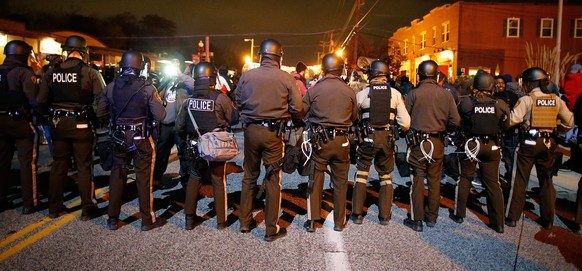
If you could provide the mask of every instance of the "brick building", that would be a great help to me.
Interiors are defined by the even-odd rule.
[[[429,59],[435,60],[440,65],[439,69],[453,79],[457,77],[458,73],[473,74],[480,68],[495,74],[510,74],[514,77],[526,68],[526,43],[530,43],[535,47],[544,45],[549,48],[554,48],[556,43],[558,4],[506,3],[471,3],[462,1],[435,8],[422,18],[412,21],[410,26],[399,28],[389,40],[391,46],[397,46],[407,59],[402,64],[400,72],[415,80],[415,69],[421,61]],[[568,51],[571,55],[582,52],[582,4],[564,4],[562,19],[561,53],[563,57]]]

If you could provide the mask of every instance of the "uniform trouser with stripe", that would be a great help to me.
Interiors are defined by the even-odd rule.
[[[392,133],[388,131],[376,131],[368,137],[373,140],[373,143],[369,142],[365,142],[359,145],[357,151],[357,173],[352,196],[352,213],[356,215],[361,215],[366,197],[367,184],[371,165],[373,159],[375,168],[379,175],[380,181],[380,187],[378,199],[379,217],[385,220],[389,219],[391,214],[391,208],[393,199],[392,172],[394,168],[394,144],[391,138],[388,138]]]
[[[226,181],[225,162],[207,162],[202,159],[197,159],[190,164],[190,177],[186,189],[186,194],[184,211],[186,215],[192,215],[196,214],[197,204],[201,182],[204,175],[199,169],[198,163],[208,163],[208,170],[210,171],[210,175],[214,197],[214,205],[217,218],[217,223],[222,223],[226,221],[227,213],[227,204]]]
[[[148,225],[154,223],[156,219],[153,206],[152,178],[153,166],[155,159],[154,143],[151,137],[135,143],[138,150],[129,152],[115,144],[114,166],[111,171],[109,189],[109,196],[108,217],[119,218],[121,207],[123,203],[124,189],[126,187],[127,177],[132,159],[136,177],[135,181],[137,188],[138,199],[142,225]]]
[[[174,129],[174,123],[170,124],[160,124],[159,136],[156,143],[156,150],[157,158],[154,167],[154,173],[153,178],[159,180],[161,179],[166,170],[169,163],[169,159],[171,152],[172,147],[176,145],[178,153],[179,162],[180,166],[179,172],[180,176],[187,176],[189,172],[189,161],[185,158],[184,151],[184,145],[185,141],[177,135]]]
[[[6,189],[8,184],[12,159],[16,149],[19,162],[20,170],[20,181],[23,204],[23,208],[31,208],[37,205],[36,167],[37,157],[37,143],[38,139],[34,128],[31,123],[22,118],[16,118],[2,115],[0,118],[0,175],[2,180],[0,183],[0,203],[7,200]]]
[[[503,197],[499,179],[499,168],[501,156],[500,147],[495,145],[494,140],[490,140],[486,143],[480,143],[480,150],[476,157],[479,161],[481,182],[486,191],[487,203],[487,208],[490,224],[500,226],[504,226],[504,216]],[[456,188],[455,206],[454,215],[461,217],[466,217],[466,208],[471,186],[477,163],[477,161],[472,161],[468,159],[466,154],[460,154],[459,157],[461,175]],[[469,148],[475,148],[475,142],[469,142]]]
[[[431,137],[429,139],[433,146],[433,151],[430,163],[423,155],[420,144],[412,146],[408,149],[407,160],[413,169],[412,174],[412,184],[410,189],[411,219],[416,221],[424,219],[428,221],[435,222],[438,217],[438,213],[440,204],[440,183],[443,159],[444,155],[444,143],[437,138]],[[428,187],[428,203],[425,211],[424,202],[424,180],[426,176]],[[428,155],[431,149],[431,144],[426,140],[422,146]]]
[[[239,219],[241,227],[247,227],[251,224],[252,216],[253,204],[256,193],[257,180],[261,171],[261,160],[265,166],[276,163],[282,159],[284,155],[284,143],[281,136],[277,137],[275,130],[260,125],[252,124],[246,128],[244,135],[244,176],[241,191],[241,198],[239,214]],[[264,211],[265,215],[266,235],[275,235],[279,230],[278,223],[281,205],[281,186],[282,170],[278,169],[265,179],[262,185],[265,186],[265,190],[266,194]]]
[[[311,191],[309,195],[309,204],[312,211],[310,219],[315,220],[321,219],[321,214],[320,216],[323,187],[325,176],[325,172],[329,164],[331,171],[331,181],[333,185],[334,211],[334,222],[336,226],[343,226],[345,223],[346,213],[347,181],[349,168],[350,164],[349,155],[350,148],[347,136],[336,136],[335,138],[326,143],[321,143],[321,149],[315,150],[313,157],[315,164],[314,178]]]
[[[552,168],[556,146],[555,140],[550,137],[550,147],[545,146],[543,138],[538,138],[533,145],[522,142],[517,149],[516,168],[512,184],[509,201],[506,214],[507,218],[515,221],[519,220],[525,204],[526,192],[532,167],[535,165],[538,173],[538,179],[540,187],[540,210],[542,222],[546,223],[553,222],[555,210],[556,191],[553,185],[552,174]]]
[[[74,157],[78,172],[78,187],[81,200],[81,205],[83,210],[87,210],[94,206],[93,197],[94,189],[92,179],[93,145],[94,135],[86,120],[78,120],[75,118],[61,117],[57,126],[52,128],[53,150],[53,162],[50,174],[49,187],[49,212],[54,213],[58,212],[64,201],[63,197],[64,189],[66,185],[67,175],[71,158]]]

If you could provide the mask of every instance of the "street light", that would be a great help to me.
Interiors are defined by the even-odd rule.
[[[250,39],[244,39],[245,42],[249,42],[249,41],[251,42],[250,53],[250,57],[251,63],[253,59],[253,55],[254,39],[252,38]]]

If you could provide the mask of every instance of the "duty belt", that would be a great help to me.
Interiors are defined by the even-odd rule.
[[[539,138],[549,139],[549,138],[553,137],[554,133],[553,132],[541,131],[537,129],[530,129],[525,132],[525,139],[528,140],[536,140]]]
[[[497,145],[497,139],[498,139],[497,135],[471,135],[470,138],[473,138],[478,139],[482,142],[486,144],[487,143],[491,140],[495,142]]]
[[[372,126],[368,125],[364,127],[369,131],[367,132],[384,131],[390,131],[392,130],[392,126],[389,125],[385,126]]]
[[[25,115],[19,110],[2,110],[4,111],[0,111],[0,115],[7,115],[13,117],[19,117]]]
[[[129,130],[133,131],[138,130],[142,130],[143,126],[143,124],[141,123],[134,125],[115,125],[114,128],[116,130]]]
[[[250,123],[253,124],[260,125],[266,127],[267,127],[271,129],[276,129],[280,127],[277,125],[281,125],[284,121],[283,119],[274,119],[276,120],[272,120],[254,121]]]
[[[52,114],[53,118],[58,117],[81,118],[87,118],[87,115],[89,113],[85,110],[69,109],[62,109],[58,108],[60,109],[52,109]]]
[[[414,130],[411,129],[411,132],[408,133],[406,137],[406,142],[407,140],[408,145],[417,145],[424,140],[430,138],[436,138],[440,140],[442,142],[444,142],[445,138],[445,133],[439,132],[426,132]]]
[[[311,126],[310,131],[313,136],[314,134],[318,141],[325,143],[326,143],[331,140],[332,140],[337,136],[344,136],[348,135],[348,129],[346,128],[324,127],[319,125],[314,125],[316,126]]]

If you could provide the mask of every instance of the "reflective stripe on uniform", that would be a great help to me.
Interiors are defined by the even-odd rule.
[[[223,189],[221,192],[223,195],[225,203],[224,205],[224,209],[222,210],[220,210],[220,212],[223,212],[225,219],[223,222],[226,222],[226,219],[228,214],[228,201],[226,193],[226,163],[224,163],[223,166],[223,172],[221,180],[223,185]],[[219,210],[216,210],[217,214],[219,212]],[[216,194],[215,196],[215,201],[216,199]],[[218,215],[217,218],[218,220]]]
[[[386,174],[381,176],[380,177],[380,185],[383,186],[388,185],[392,185],[392,174]]]
[[[369,172],[367,171],[362,171],[358,170],[356,174],[356,183],[360,183],[367,184],[367,181]]]
[[[33,132],[34,133],[33,140],[33,146],[32,155],[31,168],[32,186],[33,206],[37,207],[37,160],[38,136],[37,132],[35,128],[32,124],[33,123],[29,122],[29,126]]]
[[[154,201],[153,192],[153,177],[154,167],[156,159],[156,153],[155,144],[152,138],[153,137],[148,137],[148,142],[149,140],[152,150],[152,158],[150,168],[149,188],[150,202],[149,201],[150,209],[150,213],[152,220],[151,222],[154,223],[156,222],[156,218],[153,206],[153,199]]]

